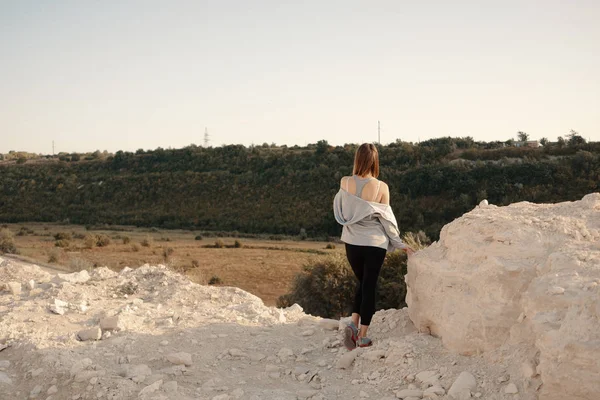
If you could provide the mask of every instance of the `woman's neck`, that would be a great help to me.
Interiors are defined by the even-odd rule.
[[[369,173],[365,175],[359,175],[357,174],[355,175],[361,178],[369,178],[373,177],[371,173]]]

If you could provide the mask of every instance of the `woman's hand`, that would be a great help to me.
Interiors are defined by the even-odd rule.
[[[415,252],[412,248],[407,246],[404,250],[406,253],[408,257],[413,256]]]

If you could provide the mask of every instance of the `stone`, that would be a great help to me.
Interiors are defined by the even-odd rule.
[[[41,385],[37,385],[31,390],[30,394],[30,398],[37,398],[37,396],[41,393],[42,389],[43,389]]]
[[[102,332],[100,328],[96,327],[97,328],[93,328],[82,330],[77,333],[77,337],[80,341],[84,341],[99,340],[102,338]]]
[[[319,327],[325,330],[338,330],[339,326],[339,321],[331,319],[323,319],[319,320],[318,325]]]
[[[502,375],[496,379],[496,383],[501,384],[510,380],[510,375]]]
[[[4,372],[0,371],[0,384],[12,384],[12,381],[8,375]]]
[[[309,372],[309,368],[307,367],[301,366],[297,366],[294,370],[294,375],[299,375],[306,374]]]
[[[396,393],[396,397],[400,399],[404,399],[412,397],[421,398],[423,397],[423,390],[405,389],[397,392]]]
[[[259,353],[250,353],[248,356],[250,360],[257,362],[264,360],[266,357],[266,355]]]
[[[440,376],[436,371],[423,371],[417,374],[416,373],[415,379],[419,382],[432,385],[437,382]]]
[[[0,360],[0,371],[2,371],[8,369],[10,367],[11,363],[9,360]]]
[[[279,372],[279,368],[280,369],[278,366],[270,364],[267,364],[265,367],[265,371],[268,373]]]
[[[552,295],[561,295],[565,293],[565,289],[561,287],[557,286],[555,286],[548,289],[548,293]]]
[[[429,397],[436,398],[430,395],[433,395],[431,394],[438,396],[442,396],[446,393],[444,388],[438,385],[436,385],[426,389],[423,394],[423,397]]]
[[[173,364],[178,365],[182,365],[191,366],[192,364],[192,359],[191,354],[184,352],[180,352],[176,353],[172,353],[166,356],[167,360]]]
[[[480,207],[484,207],[489,205],[488,200],[486,199],[482,200],[481,200],[479,204]]]
[[[118,316],[111,316],[113,317],[108,317],[100,319],[100,328],[104,331],[119,331],[123,329],[123,324],[120,317]]]
[[[12,281],[7,283],[9,290],[12,294],[16,296],[21,294],[21,283]]]
[[[30,291],[35,289],[35,281],[33,280],[29,280],[27,283],[27,287]]]
[[[241,388],[237,388],[231,392],[231,396],[236,399],[239,399],[243,397],[244,396],[244,392]]]
[[[522,374],[524,378],[532,378],[536,376],[537,375],[536,368],[536,367],[533,362],[529,361],[526,361],[522,363],[521,368]]]
[[[346,352],[339,358],[335,366],[339,369],[349,369],[357,356],[359,356],[361,352],[359,347],[355,350]]]
[[[67,274],[58,274],[52,281],[59,283],[63,282],[67,282],[73,284],[79,284],[84,283],[90,280],[90,276],[86,269],[81,271]]]
[[[162,385],[161,390],[168,393],[172,393],[177,392],[178,388],[178,385],[177,381],[170,381],[166,382]]]
[[[56,394],[58,391],[58,389],[56,385],[52,385],[47,391],[48,396],[49,395]]]
[[[239,349],[233,348],[228,350],[229,354],[233,357],[243,358],[247,358],[248,356],[248,355]]]
[[[318,390],[308,389],[302,389],[297,392],[297,398],[300,399],[309,399],[318,394],[319,392]]]
[[[219,394],[221,395],[217,395],[213,397],[212,396],[212,400],[230,400],[230,396],[227,394]]]
[[[145,396],[145,395],[153,393],[159,390],[163,382],[162,380],[159,380],[143,388],[139,393],[139,397]]]
[[[144,364],[138,364],[136,365],[126,365],[121,374],[123,377],[131,379],[135,382],[141,382],[145,380],[148,376],[152,375],[152,371],[148,365]]]
[[[284,360],[288,358],[293,356],[294,354],[292,350],[288,348],[283,348],[278,352],[277,356],[281,359]]]
[[[301,336],[311,336],[315,334],[315,330],[314,329],[311,329],[301,332]]]
[[[58,299],[54,299],[53,303],[49,305],[49,310],[54,313],[60,315],[64,315],[69,306],[69,303]]]
[[[42,368],[38,368],[38,369],[31,371],[31,377],[34,378],[39,376],[44,373],[44,369]]]
[[[518,394],[519,392],[517,387],[514,383],[510,383],[505,387],[504,392],[504,393],[509,394]]]
[[[373,350],[371,351],[366,352],[360,357],[367,360],[372,361],[376,361],[385,358],[386,354],[386,350]]]
[[[460,374],[449,389],[448,394],[451,398],[457,399],[461,399],[468,394],[469,398],[471,396],[471,392],[475,390],[477,386],[476,378],[470,373],[465,371]]]
[[[360,397],[363,398],[369,398],[370,396],[364,391],[360,391],[359,394]]]

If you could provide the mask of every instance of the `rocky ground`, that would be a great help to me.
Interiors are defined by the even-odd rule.
[[[161,266],[145,266],[135,270],[127,269],[118,274],[104,268],[73,274],[52,275],[33,265],[0,258],[0,334],[0,399],[7,399],[214,399],[337,399],[360,398],[387,399],[462,399],[471,397],[491,400],[536,398],[536,386],[523,387],[515,377],[522,367],[513,354],[492,353],[484,355],[461,356],[444,349],[439,339],[416,331],[406,309],[380,311],[374,317],[371,333],[375,346],[350,352],[341,346],[339,327],[345,322],[321,319],[304,314],[298,305],[283,310],[265,307],[260,299],[239,289],[197,285]]]

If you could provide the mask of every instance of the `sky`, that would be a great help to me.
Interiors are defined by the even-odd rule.
[[[377,122],[381,120],[381,142],[416,141],[445,136],[467,136],[486,141],[515,139],[517,131],[526,131],[533,140],[545,137],[554,140],[574,129],[587,139],[600,139],[600,0],[415,1],[411,0],[201,1],[154,0],[92,1],[85,0],[63,1],[0,0],[0,154],[13,150],[50,154],[54,140],[57,152],[109,151],[183,147],[192,144],[203,145],[205,127],[210,135],[209,145],[269,143],[299,145],[325,140],[334,145],[378,141]]]

